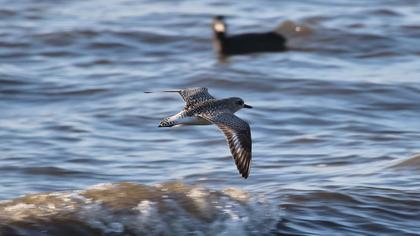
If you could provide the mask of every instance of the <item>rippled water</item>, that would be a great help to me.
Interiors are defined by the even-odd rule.
[[[393,1],[327,1],[323,0],[247,2],[203,1],[61,1],[0,1],[0,200],[0,235],[186,235],[417,235],[420,229],[420,130],[420,46],[420,2],[415,0]],[[175,113],[183,106],[181,98],[174,94],[144,94],[142,91],[206,86],[215,97],[240,96],[255,109],[238,112],[238,116],[250,122],[253,135],[253,160],[250,178],[243,180],[238,174],[222,135],[215,126],[160,129],[156,127],[162,118]],[[288,36],[290,50],[284,53],[237,56],[221,61],[213,51],[210,25],[213,15],[226,15],[230,33],[277,30]]]

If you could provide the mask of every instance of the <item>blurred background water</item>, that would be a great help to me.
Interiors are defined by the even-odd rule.
[[[420,153],[420,116],[420,2],[416,0],[329,1],[323,0],[283,1],[180,1],[120,0],[104,1],[0,0],[0,201],[0,235],[11,235],[245,235],[418,235],[420,228]],[[255,109],[238,112],[238,116],[250,122],[253,138],[253,159],[250,177],[245,181],[238,174],[222,135],[214,126],[165,129],[157,128],[159,121],[184,107],[181,98],[175,94],[143,94],[143,91],[206,86],[216,98],[240,96]],[[219,61],[212,48],[211,20],[214,15],[226,15],[230,33],[261,32],[277,29],[288,37],[290,50],[284,53],[243,55]]]

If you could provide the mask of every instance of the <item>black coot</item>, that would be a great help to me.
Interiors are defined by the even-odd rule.
[[[277,52],[286,50],[286,38],[280,34],[273,31],[272,32],[258,33],[248,33],[236,35],[228,36],[227,33],[227,26],[224,21],[224,16],[216,16],[213,20],[214,42],[214,46],[216,50],[219,54],[226,55],[245,54],[249,53],[266,52]]]

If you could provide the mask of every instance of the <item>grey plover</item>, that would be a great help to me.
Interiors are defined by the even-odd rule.
[[[233,114],[242,108],[253,108],[245,103],[242,99],[237,97],[233,97],[222,99],[217,99],[210,95],[207,88],[188,88],[186,89],[161,91],[164,92],[178,92],[186,103],[185,107],[178,113],[162,120],[158,127],[171,127],[185,125],[208,125],[215,124],[224,134],[229,146],[230,150],[240,174],[245,178],[249,177],[252,146],[251,133],[249,124]]]

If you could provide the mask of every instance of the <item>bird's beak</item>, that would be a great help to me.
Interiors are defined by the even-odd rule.
[[[244,103],[244,108],[248,108],[249,109],[254,108],[252,106],[245,104]]]

